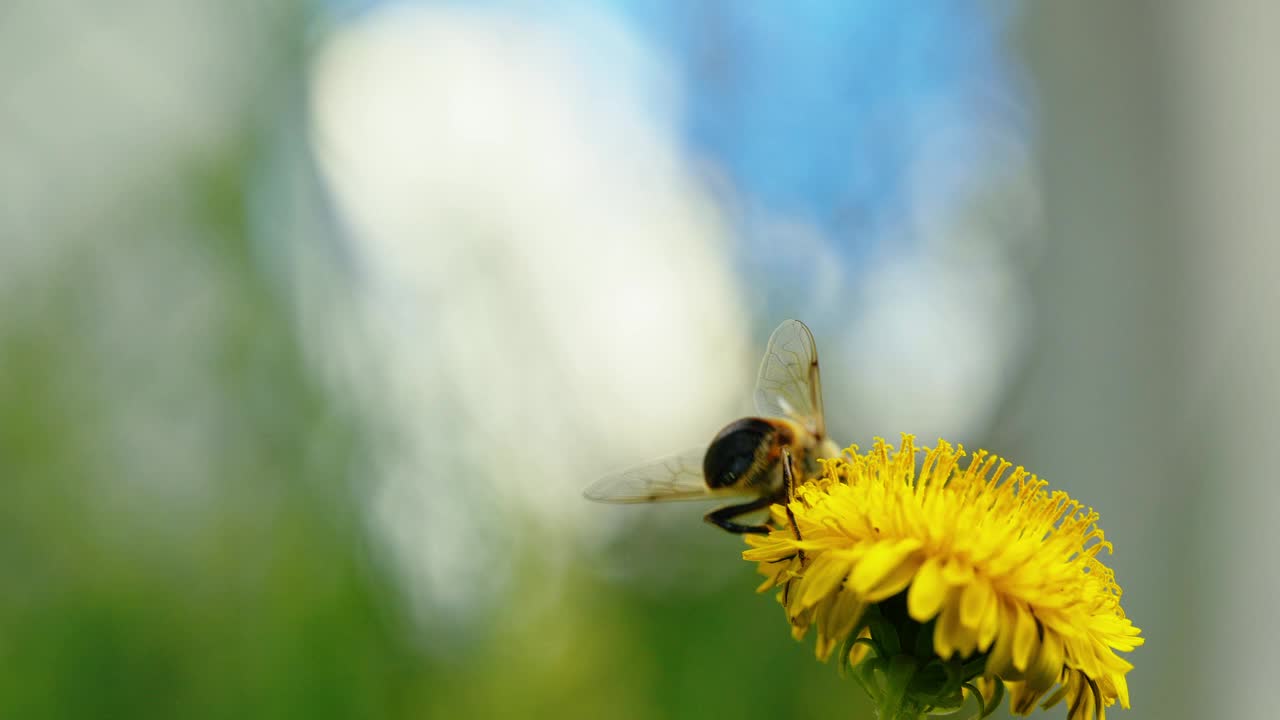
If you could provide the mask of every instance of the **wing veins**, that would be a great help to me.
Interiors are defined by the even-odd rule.
[[[812,334],[804,324],[796,320],[787,320],[780,324],[771,335],[759,372],[756,390],[756,408],[763,414],[787,417],[802,424],[819,436],[825,436],[825,429],[817,351]]]
[[[709,489],[704,481],[701,466],[705,449],[696,449],[674,456],[659,459],[612,474],[598,480],[583,492],[587,499],[604,503],[639,503],[704,499],[738,493]]]

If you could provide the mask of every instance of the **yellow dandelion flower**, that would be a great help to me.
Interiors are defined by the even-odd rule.
[[[788,507],[772,506],[772,532],[748,537],[744,559],[758,563],[766,579],[759,591],[776,588],[797,640],[816,625],[816,655],[825,662],[839,646],[841,660],[875,699],[884,720],[953,711],[973,697],[983,717],[994,711],[1007,691],[1014,714],[1029,714],[1044,697],[1043,708],[1067,700],[1069,720],[1101,720],[1108,705],[1130,706],[1125,675],[1133,666],[1116,654],[1142,645],[1138,630],[1124,614],[1114,574],[1097,556],[1112,547],[1096,524],[1098,515],[1020,468],[979,450],[962,470],[963,450],[940,440],[918,468],[913,436],[905,435],[898,451],[879,439],[865,456],[852,446],[842,458],[822,461],[821,475],[799,487]]]

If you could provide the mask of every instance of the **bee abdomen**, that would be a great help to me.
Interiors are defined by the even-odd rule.
[[[705,481],[712,490],[752,484],[764,469],[760,462],[770,455],[769,450],[774,444],[776,429],[773,424],[760,418],[747,417],[737,420],[722,429],[709,446],[704,459],[703,468]]]

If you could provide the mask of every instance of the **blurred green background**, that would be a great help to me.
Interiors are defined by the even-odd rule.
[[[1128,611],[1148,640],[1132,657],[1133,718],[1268,717],[1276,597],[1275,472],[1267,460],[1280,406],[1277,260],[1280,101],[1277,5],[1261,1],[1008,4],[742,3],[131,2],[117,6],[17,0],[0,9],[0,718],[870,718],[862,693],[795,641],[733,538],[700,523],[705,506],[593,507],[579,492],[602,472],[706,442],[725,421],[748,412],[753,369],[770,329],[785,317],[802,317],[818,335],[832,433],[845,443],[908,432],[986,447],[1034,470],[1101,512]]]

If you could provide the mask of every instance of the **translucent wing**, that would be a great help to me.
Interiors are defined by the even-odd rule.
[[[723,491],[714,491],[707,487],[703,479],[702,464],[706,449],[702,448],[637,466],[602,478],[591,485],[583,493],[588,500],[607,503],[640,503],[707,498],[727,494]]]
[[[761,364],[755,390],[755,402],[757,409],[762,415],[788,418],[798,422],[820,438],[825,436],[825,426],[817,352],[812,332],[799,320],[786,320],[772,333]]]

